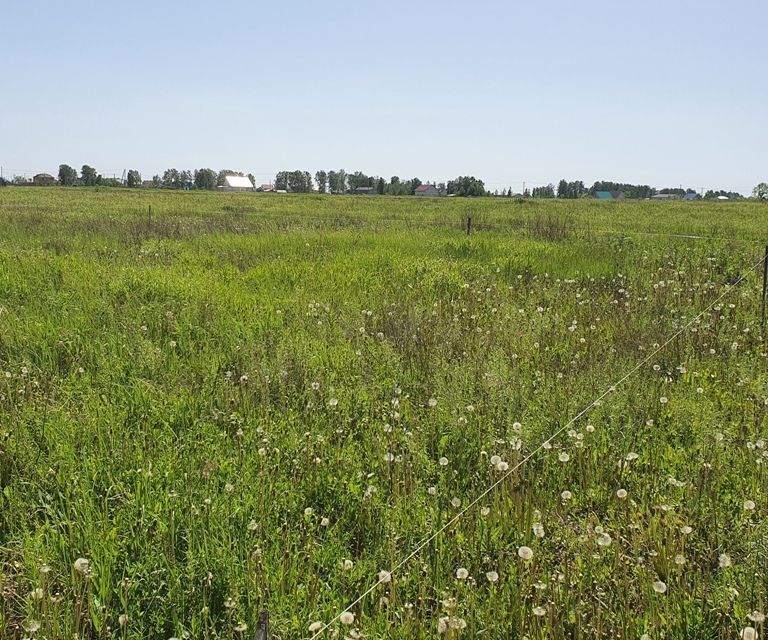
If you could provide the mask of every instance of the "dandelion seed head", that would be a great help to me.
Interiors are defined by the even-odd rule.
[[[559,461],[564,463],[569,461],[570,459],[570,455],[566,452],[561,452],[558,457]]]
[[[603,532],[598,535],[597,542],[599,546],[606,547],[610,546],[612,542],[611,536],[607,532]]]
[[[545,607],[538,605],[540,606],[535,606],[533,609],[533,614],[538,617],[542,617],[546,615],[546,611]]]
[[[31,619],[23,621],[22,625],[24,629],[27,633],[32,634],[36,633],[41,627],[41,623],[37,620]]]
[[[456,570],[456,578],[460,580],[464,580],[467,579],[469,574],[467,569],[462,567]]]
[[[732,566],[732,562],[731,558],[728,554],[724,553],[720,555],[718,560],[720,568],[727,568]]]
[[[342,624],[347,625],[352,625],[355,619],[355,615],[352,612],[346,611],[339,615],[339,620]]]
[[[440,457],[438,462],[440,466],[447,466],[449,463],[449,461],[447,457],[443,456],[444,457]]]
[[[664,594],[667,590],[667,586],[665,582],[659,580],[653,582],[652,587],[655,592],[659,594]]]
[[[391,574],[390,572],[385,570],[381,570],[378,575],[379,584],[380,583],[385,584],[391,582],[392,578]]]
[[[626,499],[628,494],[626,490],[622,488],[621,488],[616,491],[616,497],[622,500]]]
[[[751,511],[755,509],[756,505],[754,501],[750,500],[745,500],[743,504],[743,508],[746,510]]]
[[[322,627],[323,629],[323,623],[319,621],[315,621],[309,625],[308,629],[310,633],[314,633],[318,632]]]
[[[561,496],[562,500],[566,501],[571,500],[573,496],[571,492],[567,490],[564,490],[561,494]]]
[[[91,571],[90,561],[87,559],[82,557],[77,559],[74,563],[74,569],[79,573],[85,576],[90,575]]]
[[[532,559],[534,554],[531,548],[527,546],[522,546],[518,548],[518,556],[522,559],[527,561]]]
[[[489,571],[487,572],[486,573],[486,579],[491,583],[495,583],[498,581],[499,577],[498,573],[495,571]]]

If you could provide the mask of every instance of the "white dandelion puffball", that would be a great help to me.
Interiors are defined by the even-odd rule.
[[[622,500],[626,499],[628,494],[626,490],[624,489],[618,489],[616,492],[617,499],[618,498]]]
[[[606,547],[610,546],[612,542],[612,537],[607,533],[603,532],[598,535],[597,542],[599,546]]]
[[[320,526],[323,527],[328,527],[330,523],[330,522],[329,518],[325,517],[323,517],[320,522]]]
[[[561,452],[558,457],[559,461],[564,463],[569,461],[570,459],[570,455],[566,452]]]
[[[744,640],[758,640],[758,633],[754,627],[749,626],[742,629],[740,637]]]
[[[561,496],[562,500],[566,501],[571,500],[573,496],[571,492],[567,490],[566,490],[561,493]]]
[[[339,400],[336,398],[331,398],[330,400],[329,398],[328,405],[331,407],[336,407],[338,404]]]
[[[89,575],[91,570],[89,560],[81,557],[77,559],[74,563],[74,569],[79,573],[83,575]]]
[[[692,533],[693,529],[691,526],[685,525],[680,528],[681,533],[684,535],[688,535]]]
[[[354,565],[353,561],[349,559],[345,559],[343,562],[343,570],[346,571],[351,571]]]
[[[354,623],[355,616],[352,612],[346,611],[339,616],[340,622],[345,625],[350,625]]]
[[[542,524],[537,522],[532,525],[532,530],[536,538],[543,538],[545,535],[545,530]]]
[[[502,458],[498,455],[492,455],[489,460],[490,464],[494,466],[498,465],[502,460]]]
[[[451,505],[455,508],[459,508],[461,505],[461,501],[459,498],[455,497],[451,499]]]
[[[36,620],[31,619],[23,622],[22,626],[26,632],[30,634],[35,634],[39,630],[41,626],[40,622]]]
[[[667,590],[667,586],[665,582],[661,581],[654,581],[652,585],[653,590],[657,593],[660,594],[664,594]]]
[[[756,610],[752,612],[746,616],[752,621],[757,623],[761,623],[765,622],[766,616],[761,612]]]
[[[487,580],[491,583],[495,583],[498,581],[499,577],[498,573],[495,571],[488,571],[487,573],[486,571],[486,576]]]
[[[316,621],[310,624],[308,629],[310,633],[315,633],[319,631],[323,628],[323,623],[319,621]]]
[[[532,559],[534,554],[531,548],[527,546],[521,546],[518,550],[518,555],[522,560],[528,561]]]
[[[496,470],[500,472],[504,472],[508,470],[509,466],[507,462],[502,460],[495,465]]]
[[[756,506],[755,502],[751,500],[745,500],[743,504],[743,508],[746,510],[750,511],[755,510]]]
[[[718,560],[720,568],[726,568],[732,566],[732,560],[728,554],[724,553],[720,555]]]
[[[468,578],[469,574],[467,569],[462,567],[457,569],[456,574],[456,578],[460,580],[464,580]]]
[[[443,456],[444,457],[440,457],[438,462],[440,466],[447,466],[449,463],[449,461],[447,457]]]
[[[547,614],[546,613],[546,609],[542,606],[537,606],[533,608],[533,614],[538,617],[542,617]]]
[[[639,454],[635,452],[628,452],[630,453],[626,454],[625,459],[627,461],[631,461],[635,460],[639,458]]]
[[[392,578],[391,574],[390,572],[385,570],[381,570],[378,575],[378,579],[380,583],[385,584],[391,582]]]
[[[430,398],[428,401],[428,405],[430,408],[434,408],[437,404],[437,400],[434,398]]]

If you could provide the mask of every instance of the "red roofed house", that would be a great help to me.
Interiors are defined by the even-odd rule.
[[[415,196],[425,196],[427,197],[432,196],[439,196],[440,194],[438,190],[434,185],[427,184],[418,186],[415,190]]]

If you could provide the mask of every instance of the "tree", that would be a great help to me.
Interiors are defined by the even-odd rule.
[[[417,188],[422,185],[422,182],[417,176],[409,181],[408,195],[414,195]]]
[[[532,194],[533,198],[555,198],[555,190],[554,185],[550,184],[549,185],[537,187],[534,188]]]
[[[194,171],[194,185],[196,189],[207,190],[214,190],[217,185],[217,173],[213,170],[209,168],[202,168]]]
[[[180,172],[177,169],[173,168],[171,169],[167,169],[163,174],[161,187],[167,189],[180,189],[183,185]]]
[[[312,178],[310,173],[306,171],[296,170],[292,171],[280,171],[276,176],[274,186],[276,190],[284,190],[296,193],[308,193],[312,191]]]
[[[337,171],[328,171],[328,181],[330,192],[335,193],[342,194],[346,192],[347,175],[345,170],[341,169]]]
[[[447,189],[449,195],[453,195],[466,197],[475,196],[482,196],[487,195],[483,181],[478,179],[473,176],[461,176],[448,182]]]
[[[59,183],[64,186],[74,186],[77,182],[78,178],[77,171],[69,165],[63,164],[59,166],[58,179]]]
[[[88,165],[83,165],[81,171],[81,181],[83,185],[88,186],[94,186],[101,182],[101,176],[97,174],[96,170]]]
[[[385,191],[385,187],[386,185],[384,179],[380,176],[377,181],[376,190],[376,191],[378,195],[383,195]]]
[[[315,173],[315,181],[318,188],[318,192],[323,194],[327,192],[327,188],[328,176],[327,172],[323,170],[320,170]]]
[[[759,200],[768,200],[768,183],[763,182],[757,185],[753,190],[753,197]]]
[[[152,178],[152,187],[155,188],[161,188],[162,186],[162,177],[156,174]]]
[[[133,169],[128,171],[127,176],[127,187],[132,188],[140,187],[142,183],[141,174],[136,170]]]

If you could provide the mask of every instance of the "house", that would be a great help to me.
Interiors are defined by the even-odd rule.
[[[34,176],[32,181],[33,185],[38,186],[52,186],[56,184],[56,178],[49,174],[45,173],[41,173]]]
[[[650,200],[663,201],[675,200],[679,199],[679,196],[675,194],[658,194],[651,196]]]
[[[595,198],[602,200],[618,200],[624,198],[624,194],[619,191],[597,191],[595,194]]]
[[[428,197],[439,196],[440,194],[439,190],[433,185],[427,184],[425,185],[421,185],[416,188],[414,195]]]
[[[266,184],[262,184],[259,188],[260,191],[265,192],[270,192],[274,191],[274,187],[273,184],[269,183],[264,183]]]
[[[686,201],[693,201],[697,199],[698,199],[698,194],[695,192],[688,192],[684,195],[683,199]]]
[[[254,191],[254,185],[248,177],[244,176],[227,175],[224,181],[223,190],[231,192],[236,191]]]
[[[352,193],[356,195],[374,195],[376,190],[372,187],[356,187]]]
[[[149,189],[147,188],[152,188],[156,185],[155,184],[154,180],[142,180],[141,187],[142,188]]]

